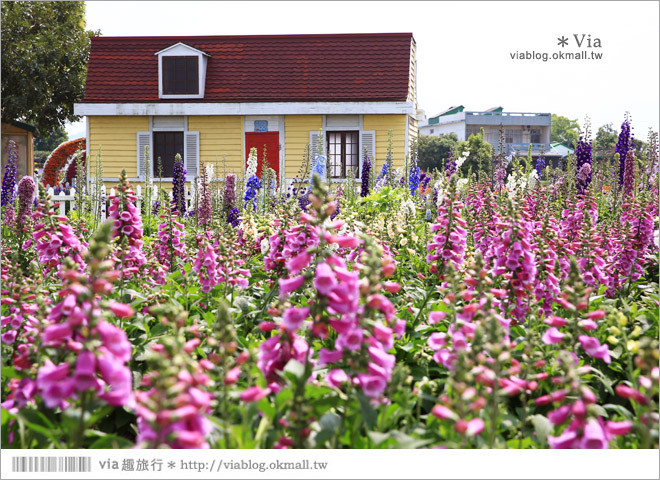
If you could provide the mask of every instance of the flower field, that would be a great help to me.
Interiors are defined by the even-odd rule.
[[[18,448],[658,448],[658,135],[639,159],[622,143],[613,162],[592,160],[590,141],[583,138],[566,168],[553,168],[529,157],[496,155],[490,165],[465,173],[461,158],[448,162],[445,172],[420,173],[414,157],[398,172],[388,157],[379,173],[365,157],[360,182],[329,183],[323,157],[291,187],[277,189],[268,168],[258,179],[253,155],[244,179],[231,174],[216,177],[219,166],[203,167],[194,200],[187,205],[183,190],[183,163],[176,162],[172,199],[155,178],[140,198],[125,176],[106,200],[80,189],[75,205],[64,214],[29,176],[14,186],[10,163],[3,182],[2,275],[2,445]],[[108,220],[102,223],[98,212],[106,207]]]

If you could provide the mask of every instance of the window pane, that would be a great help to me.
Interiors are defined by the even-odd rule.
[[[178,153],[183,157],[183,132],[153,132],[154,146],[154,175],[158,177],[158,157],[161,158],[163,177],[173,177],[175,155]]]
[[[338,132],[335,131],[327,133],[328,144],[329,170],[332,178],[346,178],[348,172],[352,169],[355,177],[357,178],[359,161],[359,133],[354,131],[348,131]]]
[[[168,94],[195,94],[199,93],[198,82],[199,77],[198,70],[198,57],[194,56],[188,56],[184,57],[162,57],[163,93]]]

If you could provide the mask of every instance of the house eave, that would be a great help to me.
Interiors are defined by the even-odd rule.
[[[403,101],[391,101],[387,102],[270,102],[212,103],[208,102],[200,103],[168,103],[164,102],[154,103],[80,103],[74,104],[74,114],[84,116],[133,116],[146,115],[150,116],[171,115],[274,115],[319,114],[415,114],[415,106],[413,102]]]

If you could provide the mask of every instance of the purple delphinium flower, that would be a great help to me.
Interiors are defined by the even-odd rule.
[[[635,161],[634,154],[633,150],[628,150],[624,164],[623,194],[623,198],[626,199],[634,196],[635,178]]]
[[[245,203],[245,208],[247,208],[248,203],[252,202],[253,210],[256,211],[257,191],[259,189],[263,186],[256,175],[253,175],[248,181],[244,199]]]
[[[387,181],[387,177],[389,176],[391,167],[391,157],[388,156],[381,170],[381,171],[377,177],[376,182],[377,183],[381,182],[381,180],[385,179],[385,184]]]
[[[587,121],[584,134],[580,135],[575,152],[576,156],[576,183],[578,195],[584,195],[592,179],[592,142],[590,134],[590,126],[588,120]]]
[[[187,172],[184,167],[184,163],[180,155],[176,155],[174,164],[173,183],[173,202],[179,215],[184,215],[186,211],[186,203],[184,187],[185,181],[185,177]]]
[[[621,126],[621,129],[616,146],[615,152],[619,154],[619,185],[622,186],[624,182],[625,163],[628,151],[634,149],[634,140],[631,134],[631,128],[629,115],[626,113],[625,119]]]
[[[8,157],[2,181],[1,200],[1,206],[3,207],[13,202],[14,199],[17,174],[18,153],[16,144],[14,140],[9,140],[7,146]]]
[[[24,230],[28,228],[30,219],[31,219],[32,207],[35,197],[36,189],[36,185],[33,178],[29,176],[24,176],[20,181],[18,185],[18,204],[17,227],[19,230]]]
[[[430,182],[431,178],[431,176],[426,174],[427,173],[422,173],[420,177],[420,185],[424,191],[427,187]]]
[[[546,162],[543,156],[541,156],[537,159],[535,169],[536,167],[537,174],[540,180],[542,173],[546,166]]]
[[[158,215],[159,213],[161,204],[160,201],[156,200],[155,200],[152,205],[152,215]]]
[[[410,168],[409,175],[409,185],[410,191],[412,196],[415,196],[419,192],[420,176],[420,167],[413,163]]]
[[[338,198],[336,201],[336,208],[333,214],[331,214],[330,219],[333,220],[335,219],[340,212],[340,201]]]
[[[447,177],[450,177],[456,172],[457,168],[457,163],[452,152],[450,155],[447,159],[445,164],[445,168]]]
[[[227,223],[231,224],[235,228],[239,226],[241,221],[240,217],[240,213],[238,208],[232,208],[228,214]]]
[[[309,199],[309,195],[306,193],[298,197],[298,202],[301,209],[301,210],[306,211],[308,206],[310,202]]]
[[[361,197],[367,197],[369,194],[369,177],[371,172],[372,164],[370,159],[368,155],[366,155],[363,163],[361,183]]]

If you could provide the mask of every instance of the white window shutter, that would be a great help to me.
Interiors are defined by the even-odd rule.
[[[188,179],[193,179],[199,176],[199,132],[193,132],[187,131],[185,134],[184,161]]]
[[[319,144],[320,138],[318,130],[314,131],[310,131],[310,143],[309,141],[310,149],[310,171],[315,165],[316,158],[319,154]]]
[[[372,168],[375,168],[376,137],[376,131],[360,131],[360,165],[359,178],[361,178],[364,159],[365,148],[372,163]]]
[[[151,144],[151,132],[137,132],[137,171],[139,179],[146,179],[147,169],[151,170],[152,145]],[[145,147],[149,147],[149,158],[145,158]]]

